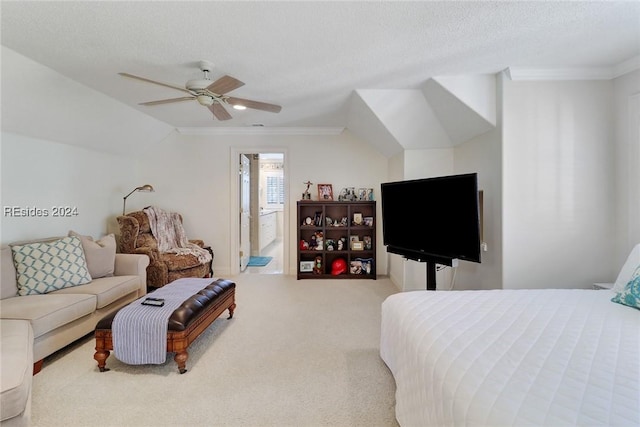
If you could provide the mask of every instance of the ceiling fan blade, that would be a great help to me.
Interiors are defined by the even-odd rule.
[[[217,103],[214,103],[214,104],[208,107],[217,119],[222,121],[231,119],[232,117],[223,106]]]
[[[117,73],[120,75],[126,77],[143,81],[154,84],[171,88],[185,92],[191,94],[191,92],[183,87],[182,87],[175,85],[159,82],[142,77],[137,76],[127,73]]]
[[[271,112],[276,113],[280,112],[282,108],[281,106],[273,104],[245,99],[234,97],[227,97],[227,102],[231,105],[241,105],[249,108]]]
[[[205,89],[215,94],[221,95],[231,91],[240,87],[244,85],[244,83],[230,76],[226,75],[215,81]]]
[[[151,101],[138,104],[148,106],[164,104],[178,102],[191,100],[195,100],[197,98],[192,96],[191,96],[189,97],[184,97],[168,99],[153,101]]]

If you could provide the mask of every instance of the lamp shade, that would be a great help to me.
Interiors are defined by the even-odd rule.
[[[128,197],[132,194],[137,191],[144,192],[155,192],[153,186],[149,184],[145,184],[145,185],[138,187],[137,187],[125,196],[123,198],[123,211],[122,215],[125,215],[126,207],[126,201]]]

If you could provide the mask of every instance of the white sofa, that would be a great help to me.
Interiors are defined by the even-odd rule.
[[[0,359],[2,395],[0,401],[0,423],[3,427],[28,425],[31,405],[31,395],[33,360],[33,331],[28,320],[0,319]]]
[[[11,247],[1,248],[0,281],[0,328],[2,332],[0,344],[0,384],[2,391],[0,398],[0,423],[4,426],[29,426],[30,412],[31,376],[39,371],[44,358],[93,331],[97,322],[103,317],[146,294],[146,268],[150,262],[146,255],[126,254],[116,254],[113,276],[94,279],[86,284],[58,290],[44,294],[19,296]]]

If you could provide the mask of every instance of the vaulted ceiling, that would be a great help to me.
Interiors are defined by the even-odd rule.
[[[175,128],[251,127],[257,124],[269,127],[356,128],[361,120],[378,120],[383,131],[405,149],[413,143],[412,135],[402,127],[402,123],[426,123],[433,118],[432,139],[447,139],[451,143],[493,123],[491,114],[475,110],[473,130],[455,128],[448,123],[446,108],[470,108],[469,103],[451,98],[450,79],[491,75],[509,67],[532,69],[611,69],[640,55],[640,2],[612,1],[570,2],[459,2],[455,1],[397,2],[221,2],[217,1],[101,2],[86,1],[48,2],[2,1],[1,6],[2,45],[70,79]],[[138,105],[142,102],[186,96],[177,89],[123,77],[117,73],[124,72],[181,87],[189,80],[204,77],[197,64],[201,59],[213,62],[212,80],[228,74],[246,83],[228,94],[283,106],[280,114],[255,110],[236,111],[227,107],[233,118],[225,121],[215,120],[211,112],[194,100],[150,106]],[[74,102],[73,97],[61,96],[58,103]],[[31,112],[34,121],[44,112],[35,110]],[[55,82],[46,82],[52,90]]]

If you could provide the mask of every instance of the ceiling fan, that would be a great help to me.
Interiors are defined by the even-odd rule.
[[[214,81],[209,79],[209,74],[213,67],[211,63],[207,61],[199,61],[199,68],[204,72],[204,79],[196,79],[187,81],[184,87],[160,82],[137,76],[127,73],[118,73],[122,76],[139,80],[175,89],[189,94],[189,96],[140,103],[139,105],[151,106],[155,105],[178,102],[196,100],[199,104],[208,108],[218,120],[228,120],[232,118],[228,111],[224,108],[224,105],[231,106],[236,109],[241,110],[248,108],[277,113],[281,111],[281,106],[273,104],[230,96],[225,94],[244,85],[244,83],[230,76],[226,75]]]

